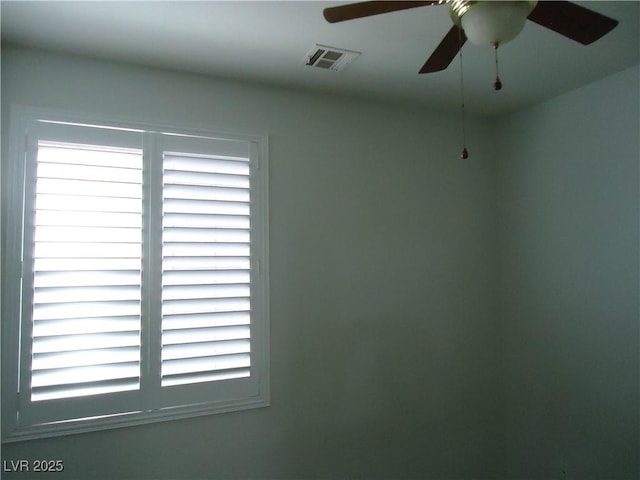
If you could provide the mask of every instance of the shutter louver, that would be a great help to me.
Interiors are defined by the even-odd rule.
[[[162,354],[161,383],[163,387],[246,377],[250,375],[250,307],[251,285],[250,262],[250,171],[248,158],[220,157],[165,153],[163,161],[162,282]]]
[[[40,142],[38,146],[33,258],[32,350],[31,355],[31,402],[140,389],[142,232],[142,152],[135,150]]]

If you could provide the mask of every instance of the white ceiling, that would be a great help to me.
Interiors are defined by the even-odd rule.
[[[328,24],[321,14],[325,7],[350,2],[282,1],[145,1],[131,2],[109,1],[45,2],[1,0],[1,42],[39,47],[59,51],[290,87],[404,102],[436,109],[457,109],[460,104],[460,71],[457,59],[443,72],[421,75],[417,72],[452,25],[446,5],[424,7],[335,24]],[[469,114],[494,115],[517,110],[640,63],[640,1],[578,1],[581,5],[619,20],[619,25],[608,35],[589,46],[583,46],[531,22],[515,40],[500,47],[500,75],[504,87],[496,93],[492,87],[495,69],[492,48],[466,44],[463,51],[466,104]],[[341,73],[304,66],[304,56],[316,43],[362,52],[360,56]]]

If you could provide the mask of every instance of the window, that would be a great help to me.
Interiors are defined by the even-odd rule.
[[[266,136],[218,134],[80,120],[61,115],[20,108],[12,120],[12,149],[6,171],[11,184],[6,212],[3,284],[3,431],[6,440],[30,438],[268,405],[268,296]]]

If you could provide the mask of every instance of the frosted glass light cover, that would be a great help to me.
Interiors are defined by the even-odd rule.
[[[468,39],[476,45],[488,45],[503,44],[515,38],[522,30],[530,10],[529,2],[515,1],[482,1],[472,5],[461,17],[461,25]]]

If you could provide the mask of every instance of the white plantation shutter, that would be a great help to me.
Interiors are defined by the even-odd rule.
[[[140,133],[45,123],[38,123],[28,141],[25,193],[24,256],[22,264],[23,326],[22,364],[20,382],[20,422],[25,424],[68,420],[80,416],[98,415],[139,409],[139,394],[141,378],[141,337],[143,197],[143,155]]]
[[[139,389],[140,383],[140,330],[142,251],[142,152],[41,142],[38,146],[33,259],[33,313],[31,387],[31,401],[37,401]]]
[[[266,168],[261,171],[257,155],[264,150],[263,137],[219,138],[72,123],[33,120],[28,134],[23,173],[14,176],[24,178],[23,202],[15,196],[12,223],[25,226],[7,250],[18,260],[7,268],[22,272],[17,302],[7,310],[21,321],[8,324],[2,347],[11,352],[14,368],[3,365],[3,405],[15,411],[15,416],[3,416],[4,438],[19,439],[212,413],[268,405],[267,183]],[[20,348],[14,348],[9,339],[20,339]],[[13,215],[24,207],[24,217]]]
[[[162,385],[167,386],[246,377],[250,374],[250,296],[251,286],[250,263],[250,173],[248,157],[234,157],[197,156],[166,153],[163,164],[162,333]]]

